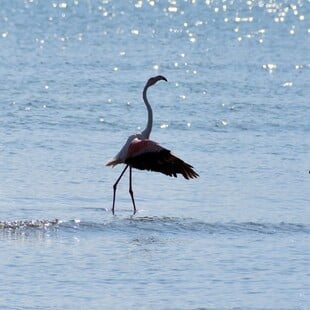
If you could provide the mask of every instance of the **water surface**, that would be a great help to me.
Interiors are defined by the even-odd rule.
[[[307,1],[125,1],[118,3],[110,1],[6,1],[0,8],[0,103],[1,122],[0,139],[0,208],[0,235],[2,250],[0,256],[0,309],[60,309],[145,308],[168,309],[308,309],[310,305],[309,278],[309,168],[310,133],[309,92],[309,6]],[[111,215],[112,187],[122,168],[109,169],[104,164],[117,153],[131,133],[143,129],[146,123],[146,111],[140,96],[148,77],[163,74],[169,83],[158,83],[148,93],[154,114],[152,138],[194,166],[200,176],[197,180],[188,181],[142,171],[134,171],[134,192],[139,212],[133,217],[127,174],[118,187],[115,216]]]

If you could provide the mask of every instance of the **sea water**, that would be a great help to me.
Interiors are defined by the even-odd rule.
[[[309,184],[310,118],[309,1],[138,1],[26,0],[22,1],[2,1],[0,9],[0,175],[1,179],[0,192],[0,309],[299,309],[310,309],[310,211]],[[118,166],[113,169],[104,166],[121,148],[130,134],[144,129],[148,117],[142,99],[142,90],[148,78],[159,74],[167,77],[168,83],[160,82],[148,90],[148,97],[153,108],[154,120],[151,138],[193,166],[201,177],[189,181],[144,171],[133,170],[133,187],[138,211],[134,216],[128,189],[128,174],[124,176],[117,189],[115,216],[111,214],[113,185],[123,168]]]

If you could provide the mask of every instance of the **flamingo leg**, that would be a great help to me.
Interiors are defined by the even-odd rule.
[[[124,174],[128,167],[128,165],[125,166],[127,167],[125,167],[120,175],[113,186],[113,198],[112,213],[114,215],[115,200],[116,196],[116,192],[117,186],[119,182]]]
[[[132,168],[130,165],[129,176],[129,191],[132,201],[134,210],[134,214],[136,213],[136,209],[134,197],[132,187]]]

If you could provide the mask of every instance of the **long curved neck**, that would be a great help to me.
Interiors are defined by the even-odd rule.
[[[148,139],[150,135],[152,128],[153,120],[153,116],[152,109],[148,101],[147,96],[147,92],[148,86],[146,85],[143,91],[143,99],[147,109],[148,115],[147,125],[145,129],[142,131],[142,135],[144,139]]]

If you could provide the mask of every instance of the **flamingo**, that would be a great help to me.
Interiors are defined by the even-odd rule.
[[[113,195],[112,214],[114,215],[116,192],[117,186],[127,169],[129,168],[129,192],[133,204],[134,214],[136,213],[136,208],[132,186],[132,168],[143,170],[148,170],[162,173],[169,176],[177,177],[177,174],[181,174],[186,180],[196,178],[200,175],[194,171],[192,166],[172,154],[171,151],[161,146],[156,142],[149,139],[152,128],[153,118],[153,112],[147,97],[147,89],[158,82],[158,81],[163,80],[167,82],[167,79],[163,76],[160,75],[155,77],[151,77],[147,82],[143,90],[143,99],[147,109],[148,115],[147,126],[141,133],[137,133],[129,136],[126,143],[115,157],[105,165],[113,167],[119,164],[125,164],[125,167],[117,179],[113,186]]]

